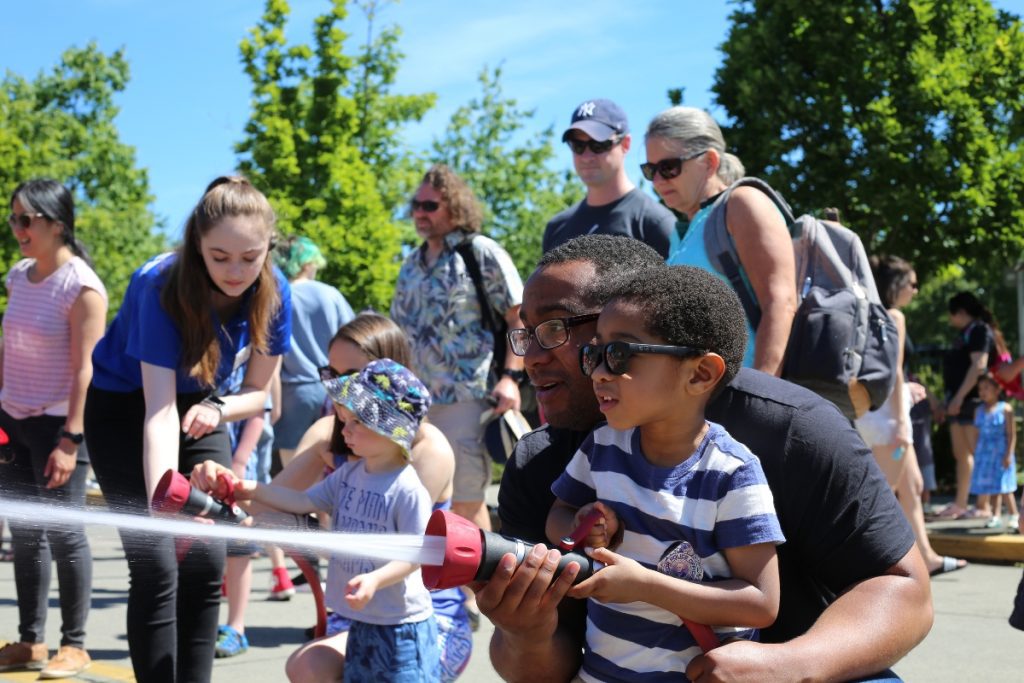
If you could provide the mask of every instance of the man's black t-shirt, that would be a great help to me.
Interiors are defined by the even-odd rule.
[[[831,404],[808,390],[753,370],[743,369],[707,409],[706,418],[723,426],[760,458],[787,542],[777,547],[782,590],[779,615],[774,625],[761,631],[762,642],[785,642],[805,632],[837,596],[854,583],[882,574],[908,553],[916,539],[872,455],[848,420]],[[549,488],[572,457],[585,435],[545,427],[524,437],[507,464],[499,493],[499,512],[503,533],[533,542],[543,541],[547,514],[554,499]]]
[[[547,223],[542,242],[543,254],[576,237],[591,234],[625,235],[644,242],[656,250],[662,257],[667,258],[671,231],[675,230],[676,218],[672,212],[639,189],[635,188],[619,199],[606,205],[591,206],[584,200],[558,214]]]

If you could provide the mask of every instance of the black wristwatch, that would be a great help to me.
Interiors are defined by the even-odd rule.
[[[523,370],[507,369],[507,368],[503,370],[503,376],[507,376],[513,379],[516,383],[520,384],[524,382],[528,379],[527,373]]]
[[[66,438],[70,441],[77,446],[82,444],[84,440],[84,434],[80,432],[71,432],[66,430],[62,430],[60,434],[61,438]]]

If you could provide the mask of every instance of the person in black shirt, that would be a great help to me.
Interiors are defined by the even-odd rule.
[[[889,667],[922,640],[930,629],[933,617],[928,573],[900,508],[868,450],[851,425],[834,406],[809,391],[754,370],[743,369],[708,408],[707,418],[722,425],[760,457],[787,541],[778,548],[782,590],[779,619],[762,633],[762,643],[735,642],[693,659],[686,673],[693,680],[703,677],[734,680],[855,678],[872,675]],[[549,485],[562,471],[584,437],[601,420],[591,384],[578,370],[578,349],[594,335],[592,315],[602,309],[594,286],[612,273],[643,268],[665,268],[655,252],[640,243],[617,237],[596,235],[577,238],[545,255],[526,286],[521,314],[525,331],[511,348],[525,354],[526,366],[549,424],[523,438],[506,467],[498,496],[502,534],[543,542],[546,516],[553,499]],[[478,586],[478,605],[496,626],[490,649],[493,666],[507,680],[568,681],[578,671],[584,628],[572,601],[558,608],[576,573],[575,565],[551,582],[559,554],[539,543],[518,569],[511,554],[504,557],[488,584]]]

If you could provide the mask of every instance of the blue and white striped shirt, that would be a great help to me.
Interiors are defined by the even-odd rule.
[[[774,509],[773,500],[758,459],[719,425],[710,422],[708,431],[694,455],[674,467],[654,467],[641,453],[639,428],[621,431],[603,425],[586,439],[552,489],[554,495],[576,508],[598,500],[613,508],[626,531],[616,552],[653,569],[665,552],[679,541],[688,541],[702,560],[705,583],[732,577],[722,550],[761,543],[781,543],[785,540]],[[580,675],[585,681],[679,681],[690,659],[701,651],[676,615],[644,602],[604,604],[592,599],[588,604],[587,646]],[[756,637],[756,630],[718,626],[719,637]]]

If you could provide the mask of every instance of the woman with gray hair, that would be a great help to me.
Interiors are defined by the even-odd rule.
[[[660,113],[650,122],[645,136],[647,160],[641,167],[644,177],[651,182],[666,205],[689,218],[689,226],[681,237],[678,232],[671,236],[668,261],[670,265],[690,265],[704,268],[727,280],[711,263],[705,247],[704,228],[719,196],[744,175],[744,167],[736,156],[728,152],[719,126],[706,111],[690,107],[677,106]],[[794,313],[797,306],[793,247],[785,220],[769,196],[753,186],[737,186],[722,206],[729,235],[735,245],[740,275],[762,312],[755,328],[748,319],[750,337],[743,364],[777,376],[781,369]]]

